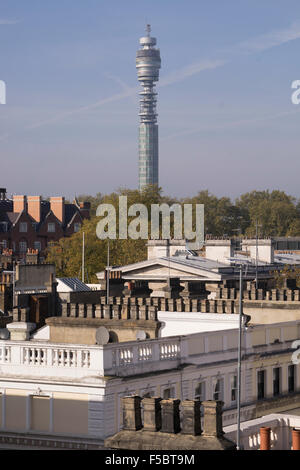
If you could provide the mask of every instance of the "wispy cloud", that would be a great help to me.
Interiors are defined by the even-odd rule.
[[[213,60],[202,60],[180,68],[161,78],[159,82],[159,87],[168,86],[180,82],[207,70],[215,69],[223,66],[229,63],[238,55],[251,54],[269,49],[300,38],[300,22],[294,23],[288,28],[273,31],[242,42],[228,50],[219,51],[222,58]],[[26,127],[25,130],[29,130],[38,128],[48,124],[54,123],[74,115],[100,107],[108,103],[118,101],[134,95],[138,92],[139,87],[130,87],[123,82],[120,78],[113,76],[110,77],[121,85],[123,91],[106,98],[97,101],[89,105],[73,109],[56,115],[49,119],[35,123]],[[0,19],[0,24],[15,24],[19,20],[10,20]],[[0,140],[7,139],[9,135],[0,136]],[[262,120],[273,118],[270,116],[269,118],[263,117]],[[176,135],[187,135],[184,132]],[[237,126],[237,122],[229,124]],[[281,115],[291,114],[288,112]],[[193,133],[199,131],[188,131]],[[166,138],[176,137],[174,135]],[[255,122],[251,120],[248,122]]]
[[[12,25],[17,24],[21,22],[21,20],[11,19],[0,18],[0,25]]]
[[[239,44],[238,49],[244,52],[253,53],[266,50],[283,44],[300,38],[300,22],[296,22],[291,24],[289,28],[274,31],[261,35],[257,37],[243,42]]]
[[[100,100],[89,105],[80,107],[57,115],[52,118],[34,124],[26,127],[27,130],[34,129],[38,128],[44,125],[56,122],[63,119],[85,111],[88,111],[101,106],[108,103],[118,101],[127,97],[131,96],[136,93],[137,93],[138,87],[129,88],[125,91]]]
[[[293,109],[295,110],[287,111],[259,116],[255,116],[251,118],[245,119],[241,119],[233,121],[229,121],[229,123],[226,119],[223,123],[217,124],[215,123],[211,125],[198,127],[195,129],[190,129],[172,134],[161,138],[162,141],[175,139],[176,138],[196,134],[205,131],[217,130],[221,130],[229,128],[234,128],[239,126],[258,123],[262,122],[266,122],[271,120],[278,119],[295,114],[300,113],[300,109]]]
[[[164,86],[173,84],[184,80],[200,73],[203,71],[220,67],[232,61],[237,55],[252,54],[269,49],[300,38],[300,22],[296,22],[287,28],[273,31],[242,42],[228,49],[221,50],[219,54],[222,58],[214,60],[204,60],[191,64],[171,73],[160,80],[159,86]]]
[[[159,82],[159,86],[165,86],[173,84],[184,80],[201,72],[206,70],[213,69],[223,66],[227,61],[222,59],[220,60],[206,60],[196,63],[191,64],[180,69],[162,78]]]

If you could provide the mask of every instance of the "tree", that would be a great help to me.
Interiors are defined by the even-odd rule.
[[[96,216],[96,209],[100,203],[110,203],[115,207],[116,213],[117,231],[118,233],[119,207],[119,195],[126,196],[128,207],[135,203],[144,204],[148,210],[148,232],[150,238],[151,220],[151,205],[165,203],[170,206],[174,203],[182,204],[204,204],[204,220],[205,233],[214,236],[234,236],[239,228],[242,235],[255,238],[257,220],[260,227],[258,236],[295,236],[300,235],[300,202],[282,191],[254,191],[243,194],[234,203],[227,197],[218,198],[207,190],[201,190],[195,197],[178,199],[163,195],[162,189],[156,185],[149,185],[141,191],[121,188],[110,194],[104,195],[98,192],[95,196],[81,195],[77,197],[84,201],[89,201],[91,205],[91,220],[85,220],[79,232],[74,234],[69,238],[63,238],[48,249],[47,261],[55,263],[58,276],[78,276],[81,270],[82,244],[82,234],[84,230],[86,243],[85,257],[89,280],[96,281],[95,273],[104,269],[107,262],[107,241],[98,239],[96,233],[96,227],[99,220]],[[110,254],[111,264],[118,265],[124,265],[147,259],[147,240],[140,239],[136,240],[126,239],[128,240],[111,240],[110,245]],[[171,214],[171,238],[174,232],[172,226],[174,219]],[[128,217],[128,223],[135,217]],[[195,230],[195,219],[194,224],[193,230]]]
[[[99,218],[94,215],[88,220],[84,220],[80,231],[67,238],[63,238],[48,248],[47,261],[55,264],[58,277],[79,277],[82,264],[82,232],[85,232],[85,263],[88,273],[89,282],[97,282],[96,273],[105,269],[107,262],[107,240],[100,240],[96,234],[96,228]],[[147,258],[147,254],[146,239],[133,240],[129,238],[125,240],[110,240],[110,264],[119,266],[133,263]],[[126,195],[128,198],[128,206],[134,203],[140,203],[144,204],[148,207],[149,221],[150,224],[151,204],[161,202],[163,199],[161,195],[161,189],[155,186],[146,188],[141,192],[134,190],[121,189],[116,192],[109,195],[100,196],[99,192],[94,201],[95,205],[99,200],[103,203],[110,203],[115,207],[117,215],[116,219],[118,231],[118,223],[119,195]]]
[[[270,193],[267,189],[267,191],[254,191],[242,195],[236,202],[237,207],[244,211],[244,215],[248,213],[248,226],[245,231],[245,235],[249,237],[254,237],[256,233],[256,222],[258,221],[260,228],[260,236],[264,236],[268,237],[273,236],[286,236],[290,226],[298,217],[298,213],[295,204],[295,199],[281,191],[275,190]]]
[[[278,270],[274,271],[274,279],[276,288],[280,289],[284,287],[285,287],[287,279],[288,280],[294,280],[297,288],[300,288],[300,268],[296,266],[292,266],[286,265],[280,270]]]

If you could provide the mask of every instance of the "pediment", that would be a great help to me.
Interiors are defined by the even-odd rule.
[[[168,262],[161,262],[155,261],[150,264],[138,263],[134,264],[136,265],[127,266],[126,269],[122,269],[123,278],[127,278],[131,277],[135,279],[141,278],[142,279],[148,278],[151,279],[164,279],[167,277],[192,278],[205,280],[214,279],[218,279],[219,275],[215,273],[210,272],[206,270],[197,269],[184,265],[180,266],[177,262],[175,267],[171,262],[169,267]]]

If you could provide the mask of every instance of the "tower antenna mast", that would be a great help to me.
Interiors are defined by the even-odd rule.
[[[136,66],[138,79],[141,84],[142,90],[140,93],[140,110],[139,114],[140,118],[139,135],[139,189],[141,190],[148,185],[158,185],[158,131],[156,107],[156,99],[155,84],[159,79],[159,70],[161,66],[160,51],[155,47],[156,43],[156,38],[150,36],[151,30],[150,24],[146,24],[146,35],[139,40],[141,48],[137,51],[136,60]]]

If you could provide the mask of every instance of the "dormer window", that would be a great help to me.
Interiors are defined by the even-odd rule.
[[[48,223],[48,232],[53,232],[51,233],[55,232],[55,223]]]
[[[27,232],[27,222],[21,222],[19,227],[19,231],[22,232]]]

